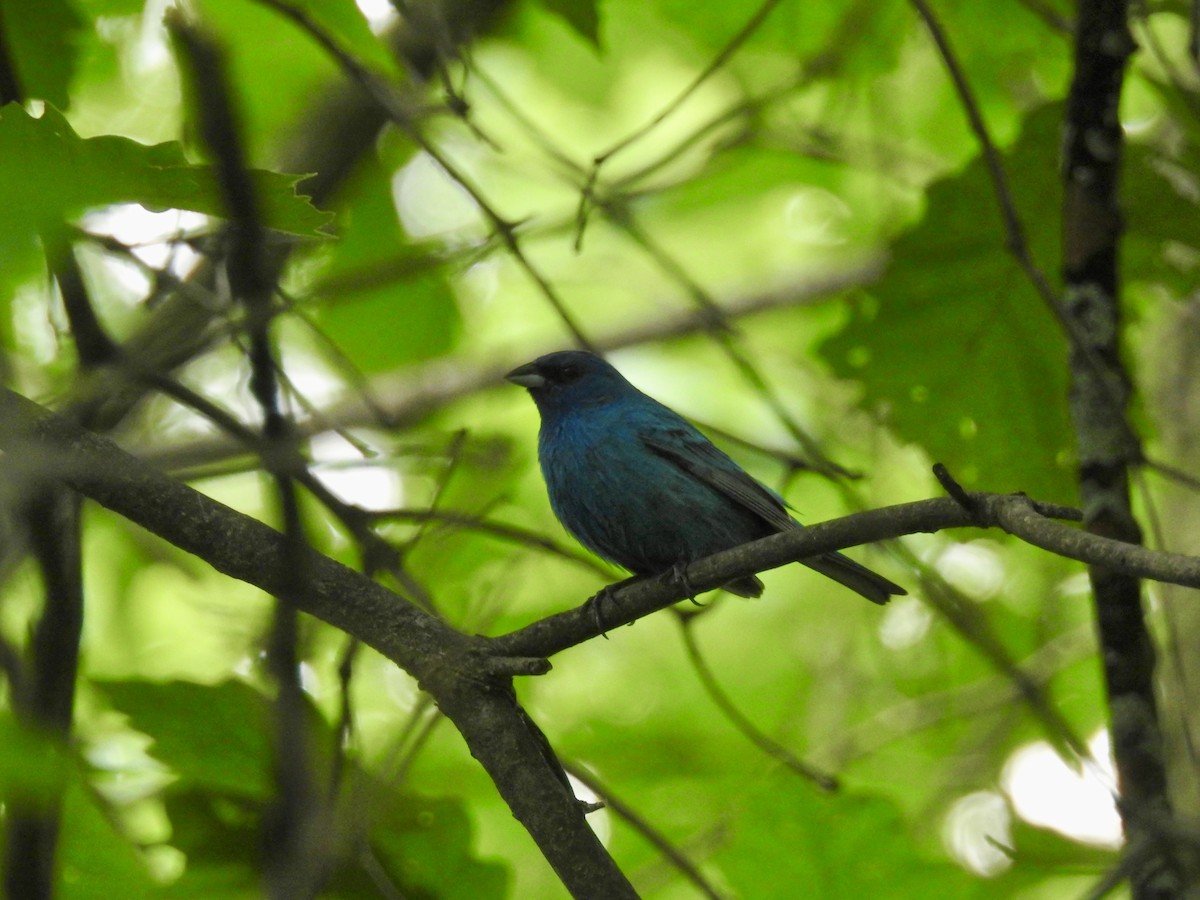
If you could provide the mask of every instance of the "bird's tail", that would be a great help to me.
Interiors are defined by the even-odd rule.
[[[873,603],[882,605],[887,603],[893,595],[906,595],[908,591],[864,566],[837,552],[830,552],[818,557],[802,560],[803,564],[849,588]]]

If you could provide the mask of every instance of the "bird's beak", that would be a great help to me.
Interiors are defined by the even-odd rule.
[[[533,362],[514,369],[505,375],[506,380],[529,389],[539,388],[545,386],[546,380]]]

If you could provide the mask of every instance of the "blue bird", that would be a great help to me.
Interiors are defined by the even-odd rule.
[[[771,534],[803,527],[791,518],[781,497],[755,480],[680,415],[638,390],[600,356],[580,350],[547,354],[506,374],[506,380],[527,388],[541,415],[538,454],[551,505],[560,522],[578,541],[599,556],[642,577],[674,571],[695,560]],[[830,552],[801,562],[880,605],[906,590],[838,552]],[[751,575],[724,585],[727,590],[745,597],[760,597],[764,584]]]

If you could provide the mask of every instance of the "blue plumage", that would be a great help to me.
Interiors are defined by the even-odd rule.
[[[682,417],[637,389],[601,357],[581,351],[564,351],[544,356],[507,374],[507,379],[528,389],[540,412],[539,459],[552,508],[566,529],[594,553],[639,575],[655,575],[719,551],[787,529],[801,527],[788,514],[782,498],[753,479]],[[803,562],[878,604],[905,590],[839,553],[829,553]],[[750,576],[725,586],[743,596],[760,596],[764,585]]]

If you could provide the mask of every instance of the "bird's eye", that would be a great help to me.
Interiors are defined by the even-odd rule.
[[[579,365],[573,364],[568,364],[559,369],[559,380],[563,382],[569,382],[579,377],[582,373],[582,369]]]

